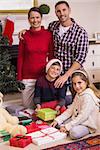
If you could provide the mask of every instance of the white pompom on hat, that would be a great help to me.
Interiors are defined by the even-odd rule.
[[[51,66],[52,65],[57,62],[59,63],[61,67],[59,75],[62,71],[63,67],[62,62],[58,59],[52,59],[47,63],[46,68],[46,74],[48,70]]]

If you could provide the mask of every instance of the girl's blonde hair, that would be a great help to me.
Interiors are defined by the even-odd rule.
[[[87,84],[87,88],[91,88],[96,96],[99,98],[100,98],[100,90],[96,88],[94,84],[90,82],[89,77],[87,73],[84,69],[79,69],[81,70],[75,70],[72,75],[72,78],[76,76],[80,76],[82,80],[86,82]]]

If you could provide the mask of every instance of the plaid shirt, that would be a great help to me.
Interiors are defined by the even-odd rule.
[[[62,35],[64,36],[59,36],[59,28],[60,22],[58,21],[54,21],[50,23],[48,29],[53,32],[54,44],[54,56],[62,61],[63,65],[63,69],[62,74],[64,74],[72,65],[74,61],[78,62],[81,66],[85,60],[88,50],[88,36],[86,31],[81,27],[71,18],[71,19],[73,23],[71,27],[66,31],[67,32]],[[71,81],[69,80],[67,83],[68,83]]]

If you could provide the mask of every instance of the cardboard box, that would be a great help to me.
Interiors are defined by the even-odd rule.
[[[57,112],[55,110],[48,108],[44,108],[37,111],[37,116],[41,119],[45,121],[49,121],[54,119],[56,116]]]

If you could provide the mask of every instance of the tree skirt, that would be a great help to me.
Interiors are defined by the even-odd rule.
[[[62,144],[64,145],[60,145],[53,147],[45,149],[47,150],[99,150],[100,148],[100,135],[95,135],[97,136],[93,136],[82,140],[76,141],[72,143]]]

